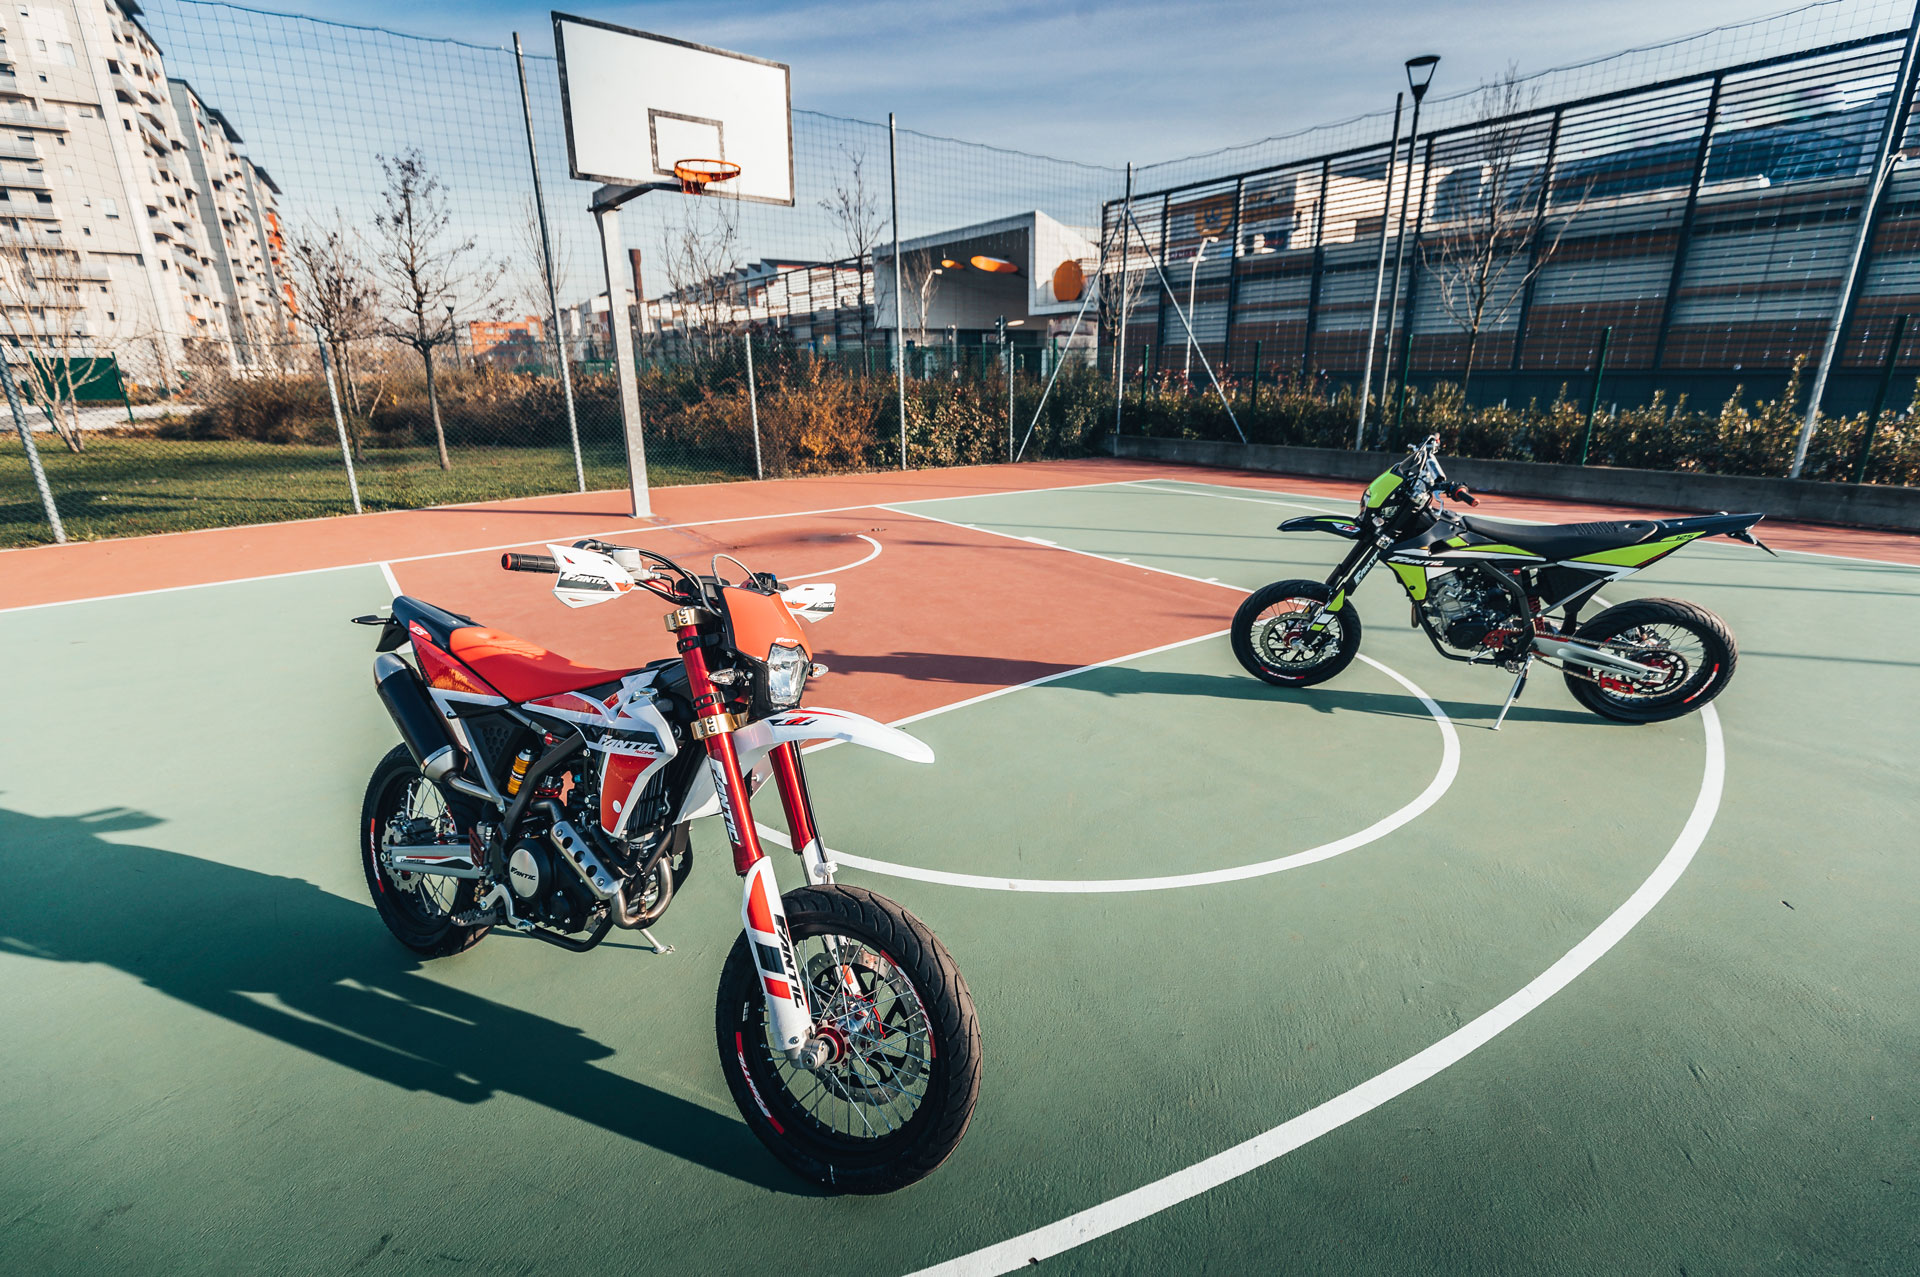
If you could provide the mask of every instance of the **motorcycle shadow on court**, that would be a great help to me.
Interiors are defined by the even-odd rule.
[[[1050,686],[1108,696],[1157,695],[1287,703],[1325,713],[1348,712],[1427,720],[1431,717],[1418,699],[1402,691],[1382,692],[1342,687],[1338,682],[1305,689],[1277,688],[1240,673],[1220,674],[1107,666],[1072,673],[1075,667],[1042,662],[952,654],[914,652],[853,656],[824,651],[821,658],[836,673],[884,673],[915,681],[1002,687],[1071,672]],[[1528,705],[1522,701],[1509,711],[1507,722],[1550,722],[1590,727],[1609,726],[1589,712]],[[1456,725],[1492,727],[1502,703],[1498,695],[1486,702],[1435,701]],[[1509,677],[1500,673],[1490,685],[1503,694]],[[1358,678],[1367,671],[1357,668],[1349,673]]]
[[[55,962],[98,963],[121,969],[162,994],[391,1085],[473,1105],[499,1094],[514,1095],[723,1174],[781,1193],[814,1195],[804,1184],[782,1172],[740,1121],[594,1065],[615,1053],[579,1029],[427,979],[418,960],[387,938],[370,907],[345,900],[307,882],[101,837],[149,828],[162,822],[145,813],[115,807],[78,816],[38,817],[0,807],[0,878],[10,885],[0,904],[0,951]]]

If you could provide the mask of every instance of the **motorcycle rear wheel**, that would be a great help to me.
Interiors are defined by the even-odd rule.
[[[1645,723],[1669,720],[1699,710],[1723,691],[1733,675],[1738,655],[1734,637],[1722,619],[1706,609],[1681,600],[1650,598],[1614,605],[1580,626],[1577,641],[1604,647],[1628,658],[1669,668],[1670,676],[1653,686],[1599,672],[1594,679],[1569,671],[1564,675],[1570,692],[1583,706],[1602,717],[1623,723]]]
[[[398,816],[425,819],[439,825],[438,836],[453,832],[443,797],[423,775],[404,744],[386,754],[374,771],[364,799],[360,826],[361,858],[371,897],[384,924],[400,943],[421,956],[432,958],[460,953],[478,943],[490,929],[485,926],[466,927],[453,922],[453,915],[475,908],[478,899],[477,880],[392,872],[383,861],[382,852],[389,822]]]
[[[1362,632],[1361,622],[1349,599],[1328,621],[1320,635],[1308,639],[1302,629],[1314,611],[1332,598],[1329,588],[1322,582],[1302,579],[1271,583],[1251,593],[1235,613],[1230,634],[1233,652],[1244,668],[1259,679],[1279,687],[1306,687],[1334,678],[1350,664],[1359,650]]]
[[[803,887],[782,897],[797,963],[806,982],[817,1030],[831,1030],[844,1044],[842,1059],[813,1072],[791,1063],[771,1039],[760,981],[744,934],[737,940],[724,967],[716,1004],[717,1043],[729,1089],[749,1128],[780,1161],[799,1176],[831,1192],[866,1194],[888,1193],[920,1180],[944,1162],[965,1134],[977,1099],[981,1073],[981,1036],[971,996],[951,957],[926,926],[898,904],[860,887]]]

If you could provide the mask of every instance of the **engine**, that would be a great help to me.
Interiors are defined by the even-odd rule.
[[[1472,570],[1453,570],[1432,580],[1427,597],[1421,605],[1432,628],[1450,646],[1467,652],[1479,648],[1493,631],[1514,626],[1520,620],[1514,615],[1512,602],[1499,586]]]

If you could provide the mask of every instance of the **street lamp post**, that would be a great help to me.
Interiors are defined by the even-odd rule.
[[[1391,381],[1391,369],[1398,303],[1404,270],[1406,224],[1410,197],[1414,191],[1413,168],[1422,101],[1429,88],[1439,56],[1429,54],[1407,59],[1405,67],[1414,103],[1406,153],[1406,177],[1402,185],[1401,205],[1396,233],[1395,264],[1387,318],[1387,336],[1383,353],[1383,369],[1381,387],[1382,422],[1384,435],[1386,397]],[[1412,319],[1410,315],[1408,319],[1410,330]]]
[[[1220,240],[1218,236],[1208,236],[1203,238],[1194,255],[1190,272],[1189,303],[1187,310],[1190,323],[1195,315],[1195,299],[1197,287],[1197,272],[1207,246]],[[1183,377],[1190,387],[1191,381],[1190,375],[1194,341],[1194,336],[1190,329],[1188,337]]]
[[[1797,479],[1801,477],[1812,436],[1816,428],[1829,373],[1836,358],[1847,308],[1864,255],[1874,219],[1874,213],[1884,187],[1894,168],[1903,162],[1920,156],[1920,147],[1890,151],[1882,163],[1867,193],[1848,270],[1840,289],[1796,446],[1788,478]]]

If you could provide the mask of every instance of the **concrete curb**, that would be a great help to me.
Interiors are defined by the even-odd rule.
[[[1774,519],[1920,532],[1920,489],[1885,485],[1858,485],[1773,478],[1455,458],[1443,460],[1449,477],[1493,494],[1556,498],[1681,511],[1761,512]],[[1404,454],[1124,436],[1109,437],[1109,448],[1117,457],[1341,479],[1370,480]]]

